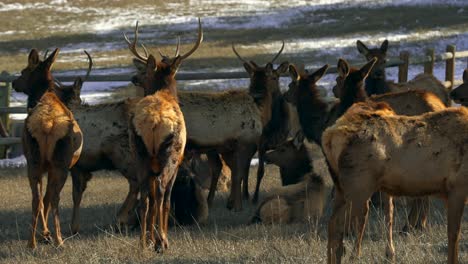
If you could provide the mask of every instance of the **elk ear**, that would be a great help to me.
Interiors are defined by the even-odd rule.
[[[276,71],[278,74],[282,74],[286,72],[288,70],[289,62],[285,61],[286,62],[282,62],[278,67],[276,70]]]
[[[357,48],[359,52],[365,56],[367,56],[367,55],[369,51],[369,50],[365,45],[364,43],[359,40],[357,40]]]
[[[268,75],[269,74],[273,73],[273,67],[272,63],[267,63],[265,67],[265,71]]]
[[[150,54],[147,60],[146,67],[146,73],[151,73],[155,71],[157,66],[156,60],[154,56]]]
[[[339,58],[337,66],[337,70],[340,77],[345,78],[349,73],[350,69],[349,65],[345,59]]]
[[[300,149],[300,147],[301,147],[303,143],[305,138],[303,133],[301,130],[297,132],[293,140],[293,144],[296,149]]]
[[[58,55],[59,51],[59,50],[57,47],[47,58],[44,62],[44,64],[46,67],[46,69],[50,71]]]
[[[387,52],[388,46],[389,43],[387,39],[386,40],[385,39],[381,45],[380,50],[380,51],[385,54]]]
[[[313,81],[315,83],[323,77],[327,71],[329,65],[327,64],[325,65],[310,75],[309,76]]]
[[[133,63],[136,68],[138,72],[145,72],[146,70],[146,66],[145,62],[142,61],[138,59],[134,58],[133,61]]]
[[[254,71],[254,66],[250,63],[244,62],[244,64],[243,65],[245,69],[249,75],[252,75]]]
[[[375,56],[374,58],[364,65],[359,71],[361,75],[362,80],[363,79],[367,78],[367,77],[375,64],[377,60],[377,59]]]
[[[82,78],[81,77],[77,77],[74,82],[73,85],[73,90],[76,91],[80,92],[82,88],[83,82]]]
[[[28,59],[28,66],[34,66],[38,65],[40,61],[39,56],[39,54],[37,50],[36,49],[32,49],[29,54]]]
[[[300,77],[300,76],[296,68],[293,64],[290,64],[288,68],[289,69],[289,73],[292,80],[293,81],[299,81]]]
[[[464,83],[468,83],[468,69],[465,69],[463,75],[463,81]]]

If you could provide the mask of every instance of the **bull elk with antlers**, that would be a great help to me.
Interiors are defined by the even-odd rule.
[[[57,57],[60,49],[56,49],[44,61],[40,60],[37,50],[33,49],[29,54],[27,67],[23,69],[20,77],[13,81],[13,88],[17,91],[26,93],[28,97],[27,104],[28,112],[22,137],[23,150],[27,161],[28,178],[32,192],[32,207],[33,215],[31,229],[31,236],[27,246],[36,248],[36,240],[35,236],[39,216],[43,226],[43,237],[50,241],[50,234],[47,221],[50,208],[54,216],[55,233],[54,237],[55,243],[60,247],[63,243],[61,232],[58,206],[60,198],[60,193],[66,180],[69,169],[75,165],[80,156],[83,143],[83,135],[72,113],[67,107],[74,100],[63,96],[64,90],[57,86],[51,74],[51,68]],[[47,186],[44,198],[42,198],[42,176],[43,172],[48,172]],[[79,77],[74,85],[81,85],[82,81]]]
[[[274,69],[272,64],[280,55],[284,47],[284,42],[281,50],[276,54],[271,63],[267,63],[263,68],[252,61],[247,61],[240,56],[233,44],[233,51],[242,62],[250,77],[249,91],[230,91],[216,94],[200,92],[179,92],[179,102],[186,121],[187,131],[187,147],[196,149],[207,153],[214,166],[220,168],[220,161],[217,153],[221,154],[223,158],[232,171],[232,177],[231,193],[228,203],[228,207],[238,211],[242,208],[241,186],[243,181],[243,189],[244,197],[248,198],[248,185],[247,181],[250,162],[257,149],[262,130],[271,119],[272,110],[275,104],[275,98],[281,95],[279,87],[279,80],[280,74],[286,71],[288,63],[284,62],[278,68]],[[147,52],[144,56],[137,51],[138,28],[136,28],[133,42],[128,41],[129,47],[136,58],[134,62],[140,73],[133,78],[134,84],[143,86],[145,96],[154,93],[154,85],[161,83],[163,79],[148,80],[141,60],[146,60]],[[213,178],[208,199],[211,204],[219,175],[219,170],[212,174]],[[172,58],[168,56],[162,55],[161,63],[173,67],[177,65],[171,65],[177,56]]]

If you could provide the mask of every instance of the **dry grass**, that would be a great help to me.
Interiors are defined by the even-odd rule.
[[[226,194],[218,194],[207,224],[200,226],[172,227],[169,235],[171,246],[167,253],[159,255],[149,250],[141,252],[138,248],[139,231],[114,232],[112,226],[114,217],[127,189],[127,182],[115,172],[99,172],[90,183],[82,204],[81,227],[80,235],[66,238],[64,249],[57,249],[50,245],[41,244],[33,251],[26,248],[31,215],[31,196],[25,170],[0,170],[0,262],[11,263],[149,263],[157,261],[168,263],[217,263],[221,262],[238,263],[323,263],[326,259],[326,224],[305,223],[286,225],[246,225],[255,207],[247,203],[242,213],[233,213],[225,209]],[[433,203],[428,232],[417,232],[412,235],[405,236],[395,233],[395,243],[398,263],[440,263],[446,260],[447,245],[445,211],[438,201]],[[383,218],[379,210],[372,210],[363,245],[363,255],[358,263],[384,263],[385,235],[383,231]],[[61,210],[62,227],[65,237],[70,236],[71,200],[71,180],[68,180],[62,193]],[[465,209],[460,246],[460,260],[465,263],[468,259],[468,214]],[[268,165],[266,179],[263,186],[263,194],[279,184],[278,170]],[[395,230],[401,230],[403,223],[402,218],[407,212],[400,204],[396,209],[397,218]],[[255,167],[251,172],[251,188],[254,182]],[[352,248],[349,238],[346,243],[349,252]]]

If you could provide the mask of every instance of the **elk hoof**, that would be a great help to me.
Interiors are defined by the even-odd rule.
[[[161,254],[165,252],[168,248],[169,247],[169,243],[167,239],[168,238],[157,241],[154,247],[155,251],[159,254]]]
[[[36,247],[36,242],[32,240],[29,240],[27,246],[27,247],[31,249],[35,249]]]
[[[51,232],[44,232],[42,235],[42,239],[38,242],[45,244],[51,244],[53,241],[52,237],[50,233]]]

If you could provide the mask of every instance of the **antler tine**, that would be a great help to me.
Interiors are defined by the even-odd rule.
[[[180,56],[182,60],[186,59],[187,58],[191,55],[197,50],[201,43],[203,39],[203,32],[201,23],[201,19],[199,18],[198,17],[198,22],[199,26],[198,31],[198,37],[197,41],[195,45],[190,51],[185,54]]]
[[[246,63],[250,64],[251,63],[247,61],[241,57],[235,48],[234,43],[232,43],[232,49],[235,54],[239,59],[240,60],[245,63]]]
[[[87,56],[88,57],[88,61],[89,65],[88,64],[88,69],[85,76],[83,80],[83,82],[87,81],[88,77],[89,78],[91,70],[92,70],[93,62],[91,57],[89,53],[85,50],[84,51],[84,52]]]
[[[277,54],[272,60],[271,63],[273,63],[281,54],[285,46],[285,43],[283,39],[282,44],[282,46],[280,50]]]
[[[177,44],[175,53],[175,57],[179,56],[180,42],[180,36],[178,36],[177,39]]]
[[[136,46],[138,39],[138,22],[137,20],[134,34],[134,38],[133,42],[130,42],[130,41],[125,33],[124,32],[124,37],[128,45],[129,50],[131,51],[134,56],[135,56],[139,59],[146,62],[147,60],[147,56],[145,57],[139,54],[136,48]],[[147,55],[147,51],[145,47],[143,46],[146,55]]]

